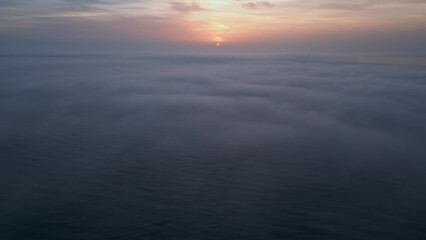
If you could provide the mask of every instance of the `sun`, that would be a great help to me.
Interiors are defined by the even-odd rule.
[[[224,41],[225,36],[226,36],[230,29],[230,27],[226,25],[217,22],[213,22],[211,26],[212,40],[216,45],[219,48]]]

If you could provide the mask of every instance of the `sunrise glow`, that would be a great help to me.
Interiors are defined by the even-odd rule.
[[[82,0],[78,1],[52,0],[35,0],[30,2],[22,1],[10,1],[0,2],[0,33],[13,43],[18,42],[12,39],[25,39],[27,35],[32,38],[68,42],[93,42],[142,44],[146,43],[193,44],[221,44],[225,42],[231,45],[252,45],[260,48],[271,45],[292,46],[307,44],[314,46],[317,42],[328,43],[339,41],[357,41],[357,39],[376,39],[377,42],[391,38],[409,40],[422,39],[426,24],[426,4],[420,1],[391,0],[393,1],[365,0],[354,1],[318,0],[309,1],[299,0],[284,0],[252,1],[248,0],[232,1],[219,0],[215,1],[173,1],[169,0],[149,1],[142,0],[126,1],[111,0],[105,1]]]

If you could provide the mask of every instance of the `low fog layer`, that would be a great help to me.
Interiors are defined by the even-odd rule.
[[[262,56],[201,56],[197,55],[177,56],[121,56],[99,55],[73,56],[9,56],[0,63],[0,155],[2,162],[0,187],[3,203],[0,210],[5,236],[51,236],[64,232],[71,237],[85,236],[118,237],[125,231],[129,238],[162,236],[166,239],[196,239],[197,233],[211,240],[224,235],[228,239],[274,239],[322,236],[347,237],[342,229],[349,232],[355,240],[373,236],[377,239],[414,239],[425,234],[419,224],[421,215],[426,213],[424,188],[426,117],[426,72],[422,64],[404,61],[377,61],[347,57],[308,55]],[[61,229],[53,233],[42,232],[55,227]],[[307,219],[319,225],[305,226]],[[195,206],[185,211],[187,205]]]
[[[226,139],[233,140],[244,138],[248,145],[252,140],[256,145],[259,138],[286,146],[304,142],[304,147],[314,147],[308,152],[336,150],[335,145],[350,145],[355,154],[365,154],[368,149],[379,153],[380,148],[405,154],[419,149],[424,132],[425,72],[423,66],[404,62],[383,62],[365,59],[313,55],[267,56],[179,56],[154,56],[145,57],[87,56],[80,62],[73,56],[64,57],[52,55],[40,58],[30,57],[23,63],[14,63],[14,57],[10,57],[7,63],[2,63],[1,101],[2,111],[2,136],[15,133],[17,128],[25,129],[42,127],[50,121],[65,124],[62,120],[86,120],[85,124],[93,125],[92,131],[102,132],[131,130],[131,134],[137,134],[137,129],[157,127],[168,127],[174,134],[168,134],[170,138],[179,138],[191,132],[174,132],[188,128],[207,129],[209,135],[204,137],[209,141],[218,141],[226,135]],[[288,147],[288,151],[294,151],[294,147]],[[211,132],[212,127],[218,130]]]

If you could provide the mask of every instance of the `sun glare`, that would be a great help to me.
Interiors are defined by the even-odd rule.
[[[216,44],[216,46],[220,46],[224,41],[225,36],[226,36],[230,29],[231,28],[223,24],[215,22],[215,23],[212,24],[211,28],[211,32],[213,35],[213,39],[212,39]]]

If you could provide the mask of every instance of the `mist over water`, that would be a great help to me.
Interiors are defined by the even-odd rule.
[[[225,239],[426,239],[426,224],[426,71],[424,61],[414,60],[365,59],[352,56],[300,55],[153,55],[8,55],[0,59],[0,239],[7,239]]]

